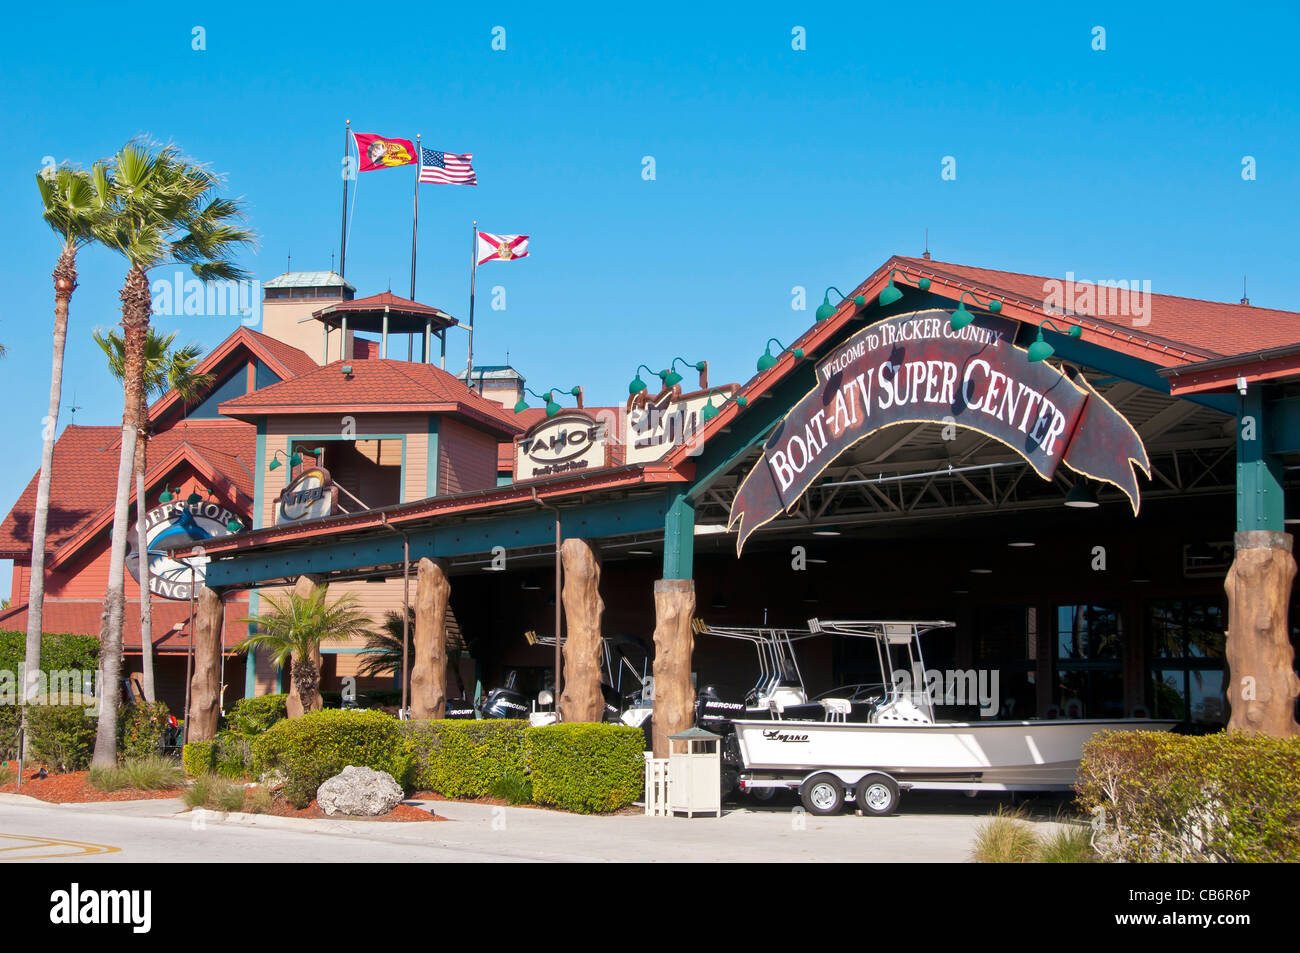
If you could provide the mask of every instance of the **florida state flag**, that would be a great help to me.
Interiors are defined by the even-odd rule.
[[[477,250],[477,263],[482,264],[491,260],[500,260],[507,261],[528,256],[529,235],[499,235],[479,231],[478,235]]]
[[[385,137],[371,134],[354,133],[360,162],[359,167],[360,171],[371,171],[416,163],[415,145],[409,140]]]

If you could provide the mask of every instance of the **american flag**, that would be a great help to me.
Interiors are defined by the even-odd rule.
[[[421,160],[418,181],[422,183],[456,184],[477,185],[476,175],[471,165],[472,154],[451,154],[425,148],[421,148]]]

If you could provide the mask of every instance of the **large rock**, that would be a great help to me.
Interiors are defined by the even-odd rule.
[[[338,775],[322,783],[317,792],[317,801],[320,807],[327,815],[342,814],[361,816],[379,816],[387,814],[404,798],[404,791],[390,774],[364,767],[348,766]]]

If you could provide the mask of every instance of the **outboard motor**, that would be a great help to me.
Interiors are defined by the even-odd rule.
[[[696,697],[695,714],[696,726],[718,734],[726,734],[732,730],[731,719],[745,715],[745,705],[741,702],[723,700],[715,687],[710,685],[699,690]]]
[[[513,670],[508,673],[505,686],[493,689],[488,694],[480,703],[480,711],[483,718],[498,719],[527,719],[530,709],[526,699],[515,687],[518,674]]]
[[[458,720],[472,720],[476,718],[476,713],[472,701],[462,698],[446,699],[444,718]]]

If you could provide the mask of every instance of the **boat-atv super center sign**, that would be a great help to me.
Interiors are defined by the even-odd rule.
[[[897,317],[858,331],[817,365],[817,385],[788,412],[764,445],[763,457],[743,482],[731,507],[728,528],[738,530],[737,553],[750,534],[783,512],[789,512],[820,473],[844,452],[880,429],[900,423],[932,423],[969,428],[1005,444],[1024,458],[1043,479],[1051,480],[1060,463],[1085,476],[1113,484],[1127,495],[1136,514],[1140,499],[1133,463],[1150,477],[1148,456],[1134,427],[1072,368],[1066,374],[1046,362],[1029,362],[1026,351],[1012,344],[1018,323],[984,314],[960,331],[951,328],[949,311],[930,310]]]

